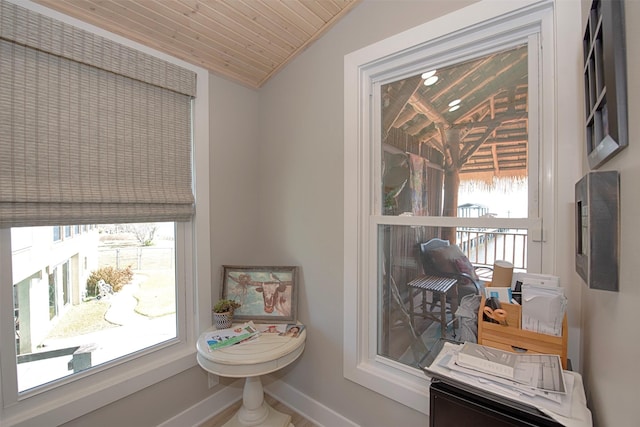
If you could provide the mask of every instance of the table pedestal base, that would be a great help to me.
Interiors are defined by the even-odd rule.
[[[246,377],[243,392],[243,402],[241,407],[231,420],[224,424],[225,427],[295,427],[291,423],[291,416],[277,411],[264,401],[264,393],[260,376]]]

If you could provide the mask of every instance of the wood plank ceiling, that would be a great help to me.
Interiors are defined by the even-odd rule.
[[[362,0],[32,0],[37,3],[201,67],[252,88],[260,87],[358,4]]]

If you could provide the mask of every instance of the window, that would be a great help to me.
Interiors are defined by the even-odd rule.
[[[529,206],[528,181],[537,182],[537,164],[530,161],[528,151],[537,152],[537,140],[529,143],[528,126],[533,121],[528,114],[528,45],[522,44],[423,72],[406,78],[372,84],[381,101],[381,164],[376,168],[381,171],[382,218],[378,221],[378,296],[378,354],[418,368],[439,338],[462,339],[460,320],[454,329],[451,313],[466,294],[476,292],[473,282],[458,283],[447,298],[454,299],[443,322],[436,294],[410,286],[426,272],[418,245],[440,238],[461,250],[445,249],[450,256],[457,253],[455,261],[442,256],[446,251],[437,250],[442,270],[449,272],[460,271],[475,277],[478,273],[473,267],[485,267],[487,279],[491,278],[489,269],[497,259],[509,261],[520,271],[527,269],[530,258],[539,266],[528,241],[529,215]],[[459,225],[443,223],[439,227],[411,224],[389,224],[386,217],[444,217],[461,218]],[[520,225],[515,229],[504,226],[484,226],[481,221],[496,218],[519,218]]]
[[[53,227],[52,226],[53,240],[54,241],[56,242],[61,240],[61,228],[63,227],[57,226]]]
[[[492,265],[497,258],[512,261],[519,269],[539,272],[548,260],[553,223],[545,214],[553,203],[552,189],[544,175],[543,164],[553,161],[553,120],[540,100],[553,98],[551,76],[551,3],[518,10],[504,5],[474,5],[420,27],[410,36],[393,38],[345,57],[345,377],[427,414],[428,383],[421,368],[436,340],[445,335],[451,339],[452,329],[413,315],[413,307],[424,304],[428,312],[432,296],[413,293],[407,284],[423,272],[417,245],[436,237],[457,245],[473,264]],[[544,217],[545,251],[541,240]],[[500,200],[506,188],[507,201]]]
[[[100,225],[91,232],[52,247],[48,239],[49,227],[13,228],[11,236],[30,232],[34,241],[28,249],[12,248],[12,270],[14,274],[14,301],[15,313],[18,392],[23,393],[51,382],[113,361],[176,338],[176,288],[175,223]],[[92,267],[90,271],[78,269],[78,260],[84,258]],[[37,278],[48,275],[48,287],[42,285]],[[45,300],[48,291],[49,307],[40,303]]]
[[[160,120],[161,126],[154,125],[153,133],[180,127],[183,136],[185,128],[189,147],[188,164],[180,170],[189,180],[184,181],[169,174],[170,167],[146,167],[144,161],[154,157],[175,164],[176,159],[170,152],[152,152],[126,157],[136,165],[122,161],[110,166],[100,155],[104,150],[87,150],[95,135],[109,134],[119,141],[130,133],[91,132],[83,123],[83,131],[63,140],[70,143],[80,142],[80,149],[50,150],[62,160],[60,172],[70,172],[71,179],[51,182],[50,190],[38,192],[55,203],[55,194],[65,198],[61,205],[30,209],[22,205],[16,211],[5,203],[6,187],[1,188],[0,203],[0,275],[2,283],[14,285],[0,287],[0,337],[4,343],[0,348],[0,374],[2,381],[0,392],[0,424],[9,426],[22,423],[58,425],[123,397],[123,391],[133,393],[196,365],[195,344],[199,331],[210,325],[210,275],[207,262],[195,262],[210,259],[209,240],[197,236],[209,236],[208,213],[208,72],[35,5],[0,1],[3,18],[19,12],[20,18],[2,20],[3,34],[34,34],[26,25],[55,30],[66,25],[63,38],[74,36],[89,37],[91,41],[77,46],[106,46],[113,39],[120,44],[109,52],[121,52],[138,61],[160,61],[162,70],[186,69],[193,74],[193,94],[185,98],[177,94],[173,100],[187,109],[186,119],[180,124],[174,120],[178,115]],[[67,247],[99,235],[104,222],[127,223],[126,219],[136,216],[135,212],[150,216],[137,222],[170,222],[174,235],[175,252],[173,256],[175,312],[174,330],[169,329],[169,335],[100,363],[61,378],[50,378],[33,385],[23,382],[20,374],[16,344],[43,332],[40,327],[30,328],[18,319],[28,318],[25,308],[35,306],[24,289],[29,287],[37,299],[38,309],[31,313],[31,324],[52,326],[75,306],[82,296],[83,280],[95,269],[94,256],[81,251],[62,253]],[[135,166],[137,171],[163,171],[148,181],[159,183],[168,178],[175,182],[188,182],[184,208],[138,203],[128,212],[127,201],[112,199],[105,204],[93,197],[96,183],[107,176],[98,174],[103,163],[117,171],[118,176]],[[118,75],[117,71],[92,73],[90,84],[83,86],[74,78],[65,79],[59,88],[49,83],[51,101],[56,105],[70,100],[70,94],[83,94],[86,88],[103,88],[100,79]],[[29,48],[2,38],[0,49],[9,49],[13,56],[26,51],[29,60],[52,59],[51,63],[61,64],[63,72],[81,72],[84,66],[54,53],[49,56],[40,50],[31,55]],[[102,98],[80,96],[80,103],[68,108],[49,109],[62,123],[73,124],[68,114],[97,113],[88,101]],[[139,80],[116,77],[117,81],[128,86],[124,93],[142,96],[143,87]],[[130,193],[131,201],[138,202],[156,191],[119,191],[115,193]],[[1,102],[0,114],[6,114],[15,105],[26,105],[9,101],[5,96]],[[0,85],[14,84],[8,76],[13,72],[3,68],[0,74]],[[35,121],[39,113],[25,116],[30,129],[41,129]],[[122,116],[128,119],[144,113],[144,109],[135,109]],[[145,136],[158,147],[160,132]],[[198,218],[192,217],[194,196],[198,201]],[[31,163],[24,161],[14,166],[33,170]],[[163,89],[151,89],[157,100],[163,96]],[[89,203],[75,204],[69,201],[79,196]],[[104,111],[123,112],[122,97],[118,108]],[[107,153],[114,162],[118,149]],[[31,258],[32,262],[16,262],[20,257]],[[0,127],[12,123],[3,116]],[[50,249],[43,251],[42,244],[48,240]],[[11,146],[12,142],[2,140],[1,147]],[[2,127],[2,138],[12,133]],[[33,174],[17,174],[31,180]],[[34,189],[30,180],[23,188]],[[127,61],[115,61],[114,65],[131,63]],[[32,216],[46,211],[47,217]],[[33,194],[23,193],[30,202]],[[169,84],[182,84],[169,78]],[[163,111],[172,111],[168,103]],[[46,73],[45,69],[36,67],[39,72]],[[67,125],[59,127],[67,132]],[[52,158],[49,165],[57,164]]]

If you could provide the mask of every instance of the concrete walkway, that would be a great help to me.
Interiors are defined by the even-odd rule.
[[[145,316],[138,314],[135,310],[137,303],[137,299],[133,296],[138,289],[138,281],[134,281],[134,283],[125,285],[120,291],[107,297],[110,304],[109,308],[105,315],[105,320],[111,323],[122,326],[129,325],[141,322],[148,322],[150,319]]]

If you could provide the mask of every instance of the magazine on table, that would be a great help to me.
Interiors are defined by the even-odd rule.
[[[264,334],[273,334],[278,335],[283,333],[287,330],[286,329],[287,324],[257,324],[256,326],[261,333]]]
[[[305,328],[305,326],[299,323],[293,324],[258,324],[257,327],[259,331],[263,334],[277,334],[278,336],[287,337],[298,338],[302,332]]]
[[[257,337],[260,333],[251,320],[242,324],[236,325],[231,328],[216,330],[207,334],[206,339],[209,351],[213,351],[222,348],[228,347],[232,345],[238,344]]]
[[[295,338],[298,338],[302,332],[304,330],[305,326],[301,324],[287,324],[284,332],[279,335],[289,337]]]

